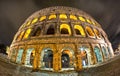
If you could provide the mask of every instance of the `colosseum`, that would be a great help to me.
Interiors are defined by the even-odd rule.
[[[10,56],[10,61],[16,64],[26,67],[32,68],[33,70],[48,71],[56,72],[73,71],[79,71],[84,69],[98,66],[104,62],[112,58],[114,55],[111,45],[111,44],[108,39],[106,34],[99,23],[92,18],[91,16],[80,10],[75,8],[59,6],[55,6],[57,7],[51,7],[40,10],[31,15],[22,25],[19,29],[17,33],[15,35],[12,43],[10,47],[10,51],[9,58]]]

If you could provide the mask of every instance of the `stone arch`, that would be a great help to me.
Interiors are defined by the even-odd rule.
[[[16,39],[18,41],[19,41],[23,39],[23,35],[25,34],[25,31],[22,31],[21,33],[20,31]]]
[[[101,38],[100,32],[98,31],[99,30],[94,28],[94,30],[93,28],[94,32],[98,38]]]
[[[82,62],[81,62],[83,67],[88,67],[94,63],[93,57],[92,54],[93,56],[91,48],[92,47],[88,44],[82,44],[80,45],[79,45],[78,49],[79,51]]]
[[[98,62],[102,62],[103,61],[101,52],[99,47],[97,46],[94,47],[94,51],[97,61]]]
[[[18,51],[16,61],[16,63],[21,64],[22,61],[22,57],[24,49],[22,48],[21,47]]]
[[[67,19],[67,15],[62,13],[62,14],[59,15],[59,18],[62,19]]]
[[[39,21],[43,21],[46,20],[46,16],[44,15],[45,16],[41,16],[39,20]]]
[[[70,19],[75,20],[77,20],[77,16],[70,14]]]
[[[33,29],[29,28],[25,31],[25,33],[23,37],[23,39],[27,39],[30,35],[32,30]]]
[[[86,32],[87,32],[89,36],[94,37],[95,35],[91,27],[90,26],[86,26]]]
[[[46,70],[54,69],[53,68],[53,50],[50,48],[44,48],[41,52],[41,60],[40,58],[41,62],[41,69]]]
[[[74,28],[77,35],[80,35],[85,36],[85,33],[83,27],[80,25],[74,25]]]
[[[40,36],[40,35],[42,31],[42,26],[37,26],[39,27],[35,27],[33,30],[33,32],[31,36]]]
[[[64,70],[68,68],[73,68],[74,70],[75,65],[74,67],[74,62],[75,58],[74,51],[70,48],[68,47],[66,47],[62,49],[61,54],[61,68]]]
[[[56,32],[55,26],[56,27],[55,23],[50,23],[46,25],[45,28],[44,34],[47,35],[54,35]]]
[[[70,25],[66,24],[61,24],[60,27],[60,33],[63,34],[67,34],[71,35],[71,30]]]
[[[32,67],[35,55],[35,49],[33,48],[28,48],[26,53],[25,62],[25,66]]]
[[[50,17],[47,19],[56,19],[57,15],[56,17],[56,14],[52,14],[48,16]]]
[[[52,25],[51,24],[47,30],[47,34],[46,32],[47,35],[51,35],[55,34],[55,27]]]

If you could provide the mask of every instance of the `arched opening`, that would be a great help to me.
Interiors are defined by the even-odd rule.
[[[87,22],[91,24],[92,23],[90,19],[86,19]]]
[[[82,60],[82,66],[87,66],[88,64],[87,54],[86,49],[85,47],[80,47],[80,52]]]
[[[108,54],[106,49],[105,46],[102,46],[102,51],[105,59],[109,58],[108,57]]]
[[[62,70],[64,70],[68,68],[72,70],[73,68],[74,70],[74,54],[71,50],[67,49],[66,49],[62,51],[61,60],[61,64]]]
[[[38,20],[38,18],[34,18],[32,21],[32,24],[36,23]]]
[[[27,21],[26,25],[24,26],[29,26],[31,23],[31,21]]]
[[[111,51],[109,47],[107,47],[108,52],[110,56],[111,58],[112,56],[112,55]]]
[[[67,34],[71,35],[71,30],[69,25],[67,24],[61,24],[60,26],[60,30],[61,34]]]
[[[27,29],[25,33],[23,38],[25,39],[28,38],[32,30],[33,29],[28,28],[30,29]]]
[[[94,37],[95,35],[92,29],[90,28],[92,27],[86,26],[86,30],[89,36],[90,36]]]
[[[23,52],[24,50],[22,48],[18,50],[17,58],[16,59],[16,63],[20,64],[22,59]]]
[[[93,64],[93,62],[91,52],[90,47],[84,45],[79,48],[81,57],[82,59],[82,66],[85,67],[86,67]]]
[[[75,25],[74,28],[77,35],[80,35],[85,36],[85,33],[83,27],[79,25]]]
[[[98,62],[102,62],[103,58],[102,60],[102,56],[100,50],[98,46],[96,46],[94,47],[94,51],[97,61]]]
[[[69,68],[70,58],[68,54],[62,54],[62,68]]]
[[[81,21],[85,22],[86,21],[84,17],[80,16],[79,19]]]
[[[40,21],[42,21],[46,19],[46,16],[41,16],[39,20]]]
[[[34,58],[35,56],[35,52],[34,48],[31,48],[27,49],[27,51],[25,61],[25,66],[32,67]]]
[[[67,19],[67,15],[65,14],[60,14],[59,18],[62,19]]]
[[[41,54],[41,69],[46,70],[52,70],[53,68],[53,51],[49,48],[45,49],[44,49]]]
[[[70,15],[70,19],[75,20],[77,20],[77,17],[74,15]]]
[[[104,35],[101,31],[100,35],[101,33],[101,37],[106,43],[106,40]]]
[[[23,36],[25,32],[26,31],[22,31],[22,33],[21,31],[16,39],[18,40],[16,41],[22,40]]]
[[[49,16],[49,19],[55,19],[57,17],[55,16],[57,15],[53,14]]]
[[[50,25],[48,29],[47,30],[47,35],[54,35],[55,33],[55,29],[54,25]]]
[[[38,26],[36,30],[35,28],[35,32],[33,29],[34,32],[32,36],[39,36],[41,33],[41,28],[39,27]]]
[[[62,29],[61,30],[61,34],[69,34],[68,29],[64,28]]]
[[[100,38],[101,37],[99,31],[96,29],[94,29],[94,31],[98,38]]]
[[[75,31],[77,35],[81,35],[80,31],[77,29],[75,29]]]

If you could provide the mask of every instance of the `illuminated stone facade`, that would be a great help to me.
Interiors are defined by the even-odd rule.
[[[74,70],[79,71],[85,68],[88,68],[97,66],[108,60],[114,56],[114,54],[110,43],[105,32],[102,30],[101,25],[96,22],[93,18],[84,12],[74,8],[66,7],[58,6],[60,7],[51,7],[44,9],[41,10],[37,12],[32,15],[25,21],[16,34],[12,43],[10,47],[10,53],[9,55],[11,62],[22,65],[26,67],[29,67],[33,69],[38,69],[38,70],[59,72],[68,71]]]

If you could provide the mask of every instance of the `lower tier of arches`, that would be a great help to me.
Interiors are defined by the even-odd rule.
[[[107,60],[114,56],[110,48],[105,44],[69,44],[65,43],[67,44],[46,44],[32,45],[20,46],[12,47],[10,50],[10,54],[9,56],[11,61],[18,64],[23,65],[27,67],[32,67],[30,68],[44,70],[54,71],[58,72],[58,71],[75,70],[81,70],[85,68],[94,67]]]

